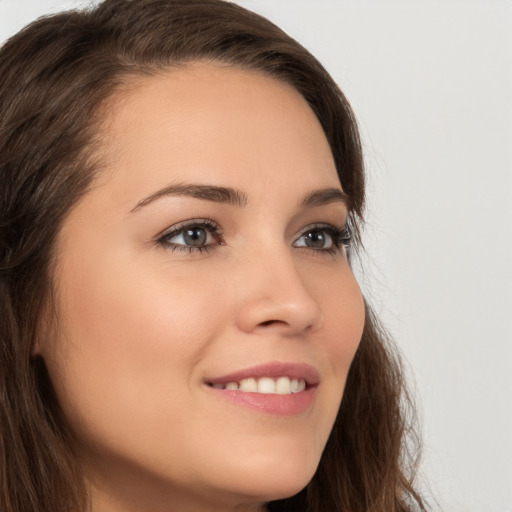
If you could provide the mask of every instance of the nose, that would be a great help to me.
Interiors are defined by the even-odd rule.
[[[253,259],[249,267],[245,267],[245,272],[239,281],[242,291],[238,305],[236,321],[239,329],[247,333],[262,332],[275,332],[285,336],[298,336],[318,330],[324,322],[321,307],[307,288],[303,276],[288,249],[284,249],[281,254],[277,255],[275,250],[265,254],[259,253],[258,258]]]

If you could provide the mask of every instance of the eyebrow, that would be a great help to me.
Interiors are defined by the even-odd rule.
[[[335,202],[342,202],[348,209],[350,202],[349,197],[341,188],[327,187],[310,192],[304,196],[299,205],[301,208],[321,206]]]
[[[134,212],[163,197],[172,196],[186,196],[209,201],[243,207],[247,205],[248,201],[248,197],[244,192],[228,187],[223,187],[210,185],[194,184],[185,184],[181,183],[168,186],[139,201],[131,211]]]
[[[190,184],[181,183],[170,185],[154,193],[138,202],[130,212],[135,212],[161,198],[171,196],[186,196],[218,203],[228,204],[239,207],[245,207],[248,203],[248,197],[246,193],[235,188],[200,184]],[[299,207],[304,208],[321,206],[335,202],[340,202],[344,204],[348,207],[349,203],[349,196],[339,188],[331,187],[324,188],[312,191],[306,194],[299,203]]]

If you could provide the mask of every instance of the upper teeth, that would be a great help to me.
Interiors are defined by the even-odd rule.
[[[248,392],[252,392],[270,394],[289,394],[301,392],[306,388],[306,381],[303,379],[291,379],[288,377],[284,376],[276,379],[268,377],[263,377],[258,379],[252,378],[243,379],[238,382],[230,382],[223,384],[213,384],[213,387],[218,389],[237,390]]]

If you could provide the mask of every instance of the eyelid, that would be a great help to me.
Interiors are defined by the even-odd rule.
[[[168,237],[173,234],[178,233],[187,228],[187,227],[196,226],[207,228],[211,230],[218,230],[220,229],[217,223],[213,220],[209,218],[194,218],[182,221],[167,227],[153,238],[157,241],[165,237]]]
[[[348,221],[342,226],[337,226],[331,223],[325,222],[317,222],[305,226],[297,233],[296,238],[298,238],[308,231],[315,230],[325,230],[337,233],[351,235],[351,231]]]

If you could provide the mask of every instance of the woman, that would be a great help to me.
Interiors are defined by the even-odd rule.
[[[2,356],[1,387],[2,511],[263,511],[406,511],[425,508],[413,486],[414,460],[407,459],[405,395],[399,364],[369,308],[365,304],[349,265],[349,254],[358,244],[364,201],[363,164],[356,123],[348,103],[322,66],[301,46],[268,21],[233,4],[219,0],[107,0],[92,10],[60,14],[37,21],[7,42],[0,52],[0,116]]]

